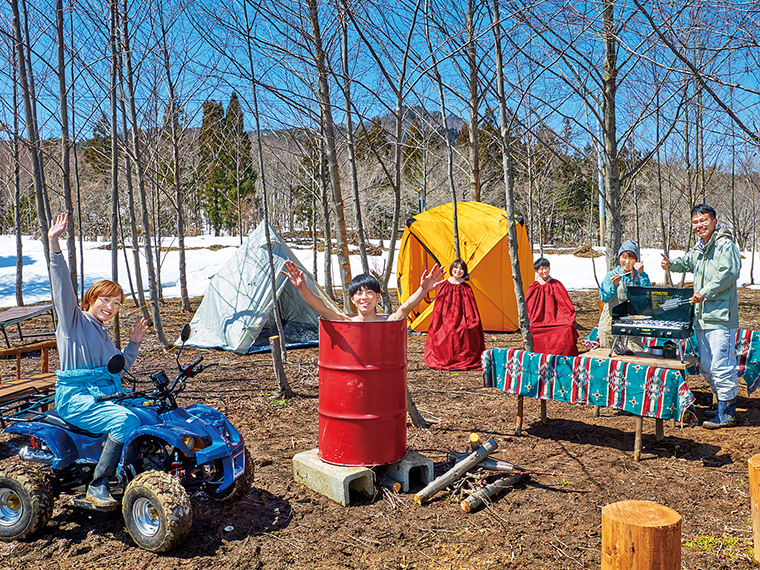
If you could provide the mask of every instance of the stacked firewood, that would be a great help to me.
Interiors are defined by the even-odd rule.
[[[448,471],[431,482],[414,496],[415,503],[422,505],[432,499],[439,492],[451,487],[451,495],[460,498],[460,509],[465,512],[471,512],[484,503],[489,503],[501,492],[514,486],[529,476],[526,471],[508,462],[493,459],[488,456],[497,450],[499,444],[493,438],[481,445],[478,434],[470,434],[470,452],[462,453],[452,452],[449,456],[454,465]]]

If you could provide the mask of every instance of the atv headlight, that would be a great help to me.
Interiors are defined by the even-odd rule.
[[[191,436],[187,435],[182,437],[183,441],[187,447],[191,452],[195,452],[203,449],[208,445],[202,438],[195,436]]]

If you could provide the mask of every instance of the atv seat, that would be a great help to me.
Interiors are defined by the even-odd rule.
[[[55,410],[51,410],[39,421],[50,424],[74,433],[96,439],[105,434],[98,434],[87,431],[67,422],[59,416]]]

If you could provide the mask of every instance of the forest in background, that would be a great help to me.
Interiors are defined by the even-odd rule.
[[[455,200],[479,200],[505,208],[510,227],[521,217],[534,244],[604,245],[610,265],[622,240],[632,236],[643,246],[680,249],[690,246],[689,208],[700,201],[713,204],[741,247],[755,249],[758,178],[757,151],[757,7],[752,3],[699,2],[461,1],[235,0],[227,2],[184,0],[83,2],[10,0],[0,10],[0,90],[0,221],[2,232],[17,232],[18,300],[20,305],[21,233],[44,235],[55,212],[71,211],[68,253],[73,282],[77,283],[77,240],[86,235],[109,236],[114,263],[120,247],[132,249],[138,290],[151,292],[139,302],[160,328],[157,247],[160,237],[176,234],[181,252],[185,234],[228,232],[242,237],[264,218],[281,231],[305,231],[315,246],[338,255],[342,282],[349,282],[348,245],[357,245],[366,271],[368,239],[385,239],[389,256],[380,277],[387,291],[395,245],[406,219],[420,210]],[[136,262],[147,261],[146,286]],[[180,282],[184,275],[184,256],[180,254]]]

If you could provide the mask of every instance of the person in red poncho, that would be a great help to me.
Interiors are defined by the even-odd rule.
[[[473,291],[465,281],[468,272],[466,263],[458,258],[450,266],[450,278],[439,283],[431,316],[424,353],[424,361],[430,368],[442,370],[478,370],[482,367],[481,356],[485,348],[484,332]]]
[[[531,332],[536,353],[574,356],[578,355],[577,343],[578,335],[575,323],[576,311],[563,284],[550,276],[550,263],[547,259],[542,257],[535,262],[536,280],[529,287],[526,294],[526,300]]]

